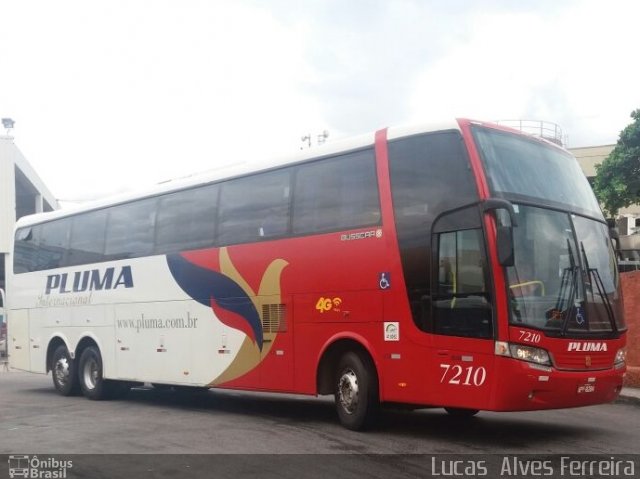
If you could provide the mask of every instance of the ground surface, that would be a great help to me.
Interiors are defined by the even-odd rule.
[[[331,400],[304,397],[212,391],[189,395],[145,389],[134,390],[125,400],[95,402],[79,397],[61,397],[53,390],[50,377],[18,372],[0,373],[0,454],[162,454],[331,454],[331,463],[341,464],[337,454],[510,454],[612,454],[637,453],[640,442],[640,406],[636,403],[617,403],[578,409],[521,413],[483,413],[468,421],[455,421],[440,409],[413,411],[390,411],[383,413],[378,425],[370,432],[358,433],[345,430],[337,422]],[[376,460],[367,457],[349,470],[349,465],[339,466],[341,471],[358,475],[366,470],[371,477],[388,477],[387,467],[397,471],[410,470],[411,458]],[[242,456],[225,462],[231,473],[243,474],[232,467],[246,468],[256,460]],[[273,465],[284,461],[290,467],[304,467],[305,458],[281,458],[267,461]],[[123,456],[118,462],[119,466],[142,464],[133,456]],[[0,478],[5,471],[0,464]]]

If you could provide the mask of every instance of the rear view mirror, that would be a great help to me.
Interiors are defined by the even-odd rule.
[[[497,227],[497,250],[499,263],[503,266],[514,266],[514,252],[513,227],[517,226],[517,220],[514,208],[510,201],[499,198],[489,198],[483,202],[483,211],[496,211]]]
[[[514,266],[514,258],[513,235],[513,229],[512,225],[506,226],[501,225],[497,227],[497,250],[499,263],[503,266]]]

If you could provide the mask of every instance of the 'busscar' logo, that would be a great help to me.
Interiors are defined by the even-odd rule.
[[[603,342],[598,343],[590,342],[570,342],[568,345],[567,351],[584,352],[607,352],[607,344]]]
[[[60,294],[89,291],[95,291],[116,289],[120,287],[127,288],[134,287],[131,266],[123,266],[116,272],[116,267],[110,267],[102,272],[98,269],[68,273],[48,275],[44,294],[48,295],[52,292]],[[71,273],[73,276],[70,282],[69,276]]]

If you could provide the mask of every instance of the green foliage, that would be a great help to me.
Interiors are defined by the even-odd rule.
[[[631,117],[634,121],[621,132],[615,148],[602,164],[596,165],[596,176],[594,186],[594,190],[598,199],[603,206],[607,214],[612,217],[616,215],[619,209],[635,203],[640,203],[640,108],[631,113]]]

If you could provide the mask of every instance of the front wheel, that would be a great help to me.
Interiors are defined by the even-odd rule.
[[[70,396],[77,393],[79,388],[78,379],[76,372],[76,363],[71,357],[66,345],[60,345],[55,350],[52,357],[51,367],[53,383],[57,392],[63,396]]]
[[[352,430],[361,430],[371,425],[378,411],[379,405],[377,374],[373,365],[369,359],[354,352],[346,352],[339,361],[335,383],[335,404],[340,421],[345,428]]]

